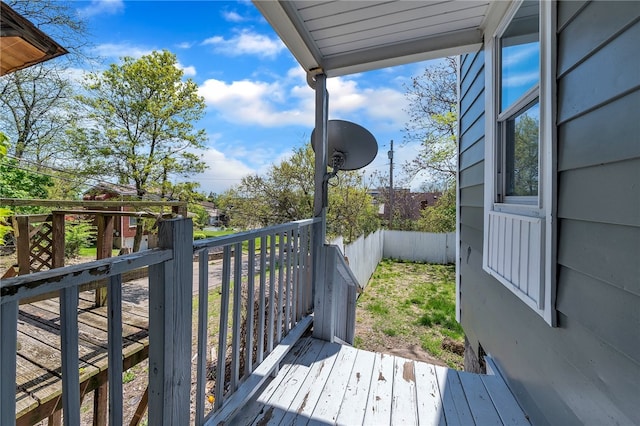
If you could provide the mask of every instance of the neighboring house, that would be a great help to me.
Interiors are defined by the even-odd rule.
[[[640,1],[414,2],[254,2],[308,74],[308,80],[316,92],[316,130],[327,120],[326,78],[461,53],[459,72],[460,84],[458,210],[458,316],[468,337],[468,358],[490,354],[533,424],[640,424],[640,98]],[[322,152],[323,135],[317,132],[316,168],[321,174],[327,168]]]
[[[197,203],[204,208],[207,213],[207,226],[213,226],[217,227],[223,225],[221,212],[216,207],[214,203],[205,201]]]
[[[443,194],[440,192],[413,192],[409,189],[405,188],[395,188],[393,192],[393,208],[395,219],[414,221],[421,217],[421,211],[428,207],[434,206],[439,198]],[[381,219],[389,219],[390,200],[388,188],[381,188],[374,191],[368,192],[374,199],[379,208],[379,215]]]
[[[135,187],[124,185],[116,185],[104,182],[91,188],[83,194],[83,200],[88,201],[121,201],[132,200],[137,194]],[[133,248],[133,244],[136,233],[137,218],[132,216],[117,216],[114,225],[114,248],[120,249],[124,252],[130,252]],[[149,246],[149,235],[145,234],[141,241],[140,250],[146,250]],[[105,210],[126,211],[133,211],[133,208],[126,206],[112,208],[105,208]]]

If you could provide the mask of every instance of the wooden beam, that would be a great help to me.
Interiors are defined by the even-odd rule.
[[[17,231],[16,234],[16,245],[19,275],[25,275],[30,273],[30,244],[29,221],[28,216],[20,216],[16,218],[16,224],[14,224]]]
[[[52,237],[53,245],[53,257],[52,261],[53,265],[53,268],[59,268],[64,266],[65,250],[65,223],[63,214],[53,214],[52,223],[53,233]]]
[[[56,200],[34,199],[24,199],[0,198],[0,205],[7,206],[30,206],[53,207],[93,207],[99,209],[103,208],[129,206],[148,207],[154,206],[159,207],[164,206],[169,207],[186,208],[188,202],[176,201],[95,201],[73,200]]]

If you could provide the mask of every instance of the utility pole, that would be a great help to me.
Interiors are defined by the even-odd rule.
[[[393,140],[391,140],[390,145],[390,149],[388,152],[388,157],[390,161],[390,173],[389,194],[389,229],[392,229],[393,209],[394,194],[393,187]]]

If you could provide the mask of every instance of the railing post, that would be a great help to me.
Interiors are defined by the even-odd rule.
[[[18,301],[0,304],[0,332],[2,336],[2,344],[0,348],[0,388],[0,425],[15,425],[16,399],[16,361],[17,339],[18,305]]]
[[[326,76],[318,73],[315,77],[316,102],[315,107],[315,139],[311,142],[314,144],[315,156],[314,213],[314,217],[322,219],[313,224],[313,283],[312,288],[315,314],[314,316],[313,337],[329,341],[333,340],[332,316],[332,289],[325,274],[326,251],[325,247],[326,223],[327,186],[325,180],[327,168],[328,146],[327,124],[328,118],[328,94],[326,88]]]
[[[159,225],[159,246],[164,249],[173,249],[173,260],[149,267],[149,425],[179,425],[190,424],[190,398],[191,370],[193,265],[193,225],[191,219],[178,218],[162,221]]]

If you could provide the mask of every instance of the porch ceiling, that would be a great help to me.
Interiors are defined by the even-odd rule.
[[[327,1],[293,0],[289,1],[253,0],[255,4],[301,65],[306,71],[323,70],[328,77],[338,76],[468,52],[480,47],[483,40],[483,29],[494,0],[448,1]]]

